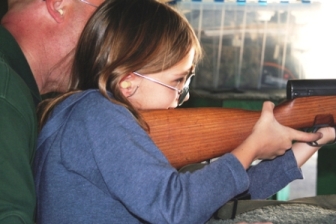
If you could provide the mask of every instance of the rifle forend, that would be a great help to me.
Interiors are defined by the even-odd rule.
[[[142,111],[141,114],[150,127],[150,136],[159,148],[175,168],[180,168],[185,165],[203,161],[220,156],[231,151],[244,141],[251,132],[254,125],[260,117],[261,112],[240,109],[218,108],[179,108],[167,110],[156,110]],[[283,125],[297,129],[308,128],[314,126],[315,120],[328,120],[328,125],[335,125],[333,117],[336,117],[336,96],[309,96],[286,101],[276,106],[274,110],[274,114],[277,121]]]

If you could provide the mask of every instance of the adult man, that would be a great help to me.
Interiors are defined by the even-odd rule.
[[[57,91],[65,91],[68,85],[68,75],[72,57],[72,53],[81,32],[86,22],[103,0],[8,0],[8,11],[2,19],[0,29],[0,223],[34,223],[35,195],[31,165],[36,144],[37,132],[37,122],[35,112],[36,107],[40,100],[40,94]]]

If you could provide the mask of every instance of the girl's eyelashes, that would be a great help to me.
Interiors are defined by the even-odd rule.
[[[178,86],[180,84],[185,82],[186,78],[187,77],[182,77],[180,78],[179,78],[175,80],[176,86]]]
[[[182,82],[183,82],[184,78],[180,78],[175,81],[179,83]]]

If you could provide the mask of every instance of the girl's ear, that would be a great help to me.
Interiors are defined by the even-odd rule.
[[[135,82],[136,79],[134,74],[132,72],[121,79],[119,83],[119,88],[121,92],[122,92],[125,97],[128,97],[134,94],[134,93],[138,87]]]
[[[65,10],[64,9],[64,4],[63,0],[45,0],[46,2],[47,9],[52,18],[58,23],[61,23],[64,19]]]

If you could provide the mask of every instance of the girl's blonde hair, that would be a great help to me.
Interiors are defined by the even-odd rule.
[[[176,10],[173,7],[155,0],[106,0],[93,15],[87,24],[80,38],[76,51],[72,70],[71,91],[59,97],[42,104],[40,108],[41,120],[41,125],[45,122],[49,113],[55,105],[74,92],[90,89],[98,89],[107,98],[113,102],[124,106],[129,109],[144,129],[148,130],[147,125],[138,112],[121,92],[117,85],[124,76],[134,71],[138,71],[143,74],[160,72],[173,66],[182,59],[190,52],[191,48],[195,49],[194,63],[196,64],[201,57],[202,51],[198,40],[189,22]],[[112,92],[113,98],[108,95],[108,92]]]

